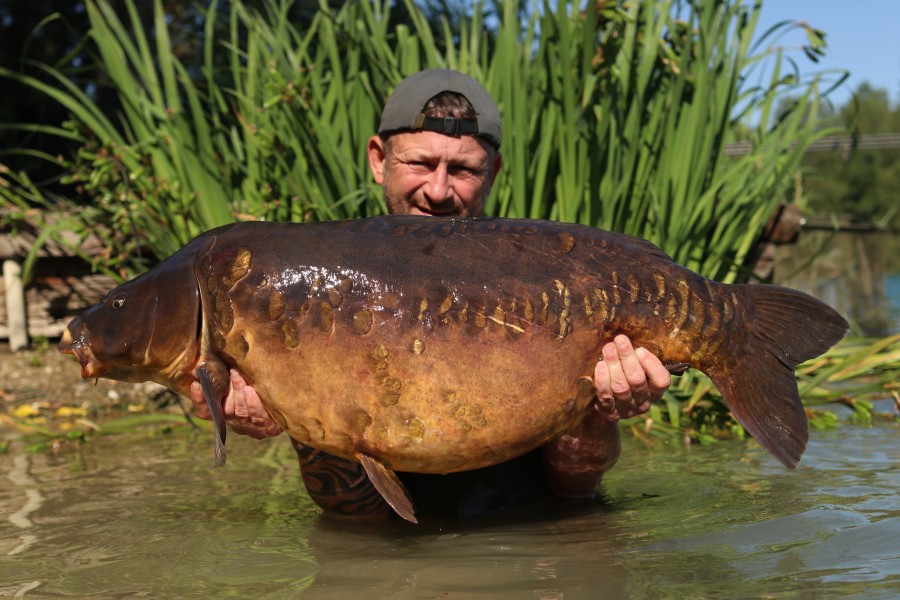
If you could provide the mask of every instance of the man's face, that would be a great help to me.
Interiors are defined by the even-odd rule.
[[[390,213],[448,216],[479,216],[501,164],[500,155],[486,143],[471,136],[454,137],[428,131],[411,133],[398,133],[391,136],[387,148],[378,136],[371,138],[367,147],[370,165],[376,182],[382,186],[385,200]]]

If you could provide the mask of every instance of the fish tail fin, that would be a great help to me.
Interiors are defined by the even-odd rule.
[[[730,345],[730,353],[714,365],[702,369],[717,387],[733,415],[758,442],[788,468],[794,468],[805,450],[809,436],[806,413],[799,396],[794,370],[796,366],[825,352],[841,339],[848,329],[848,322],[828,305],[800,291],[769,285],[735,284],[726,288],[734,296],[736,309],[744,318],[739,320],[746,329],[744,342]]]

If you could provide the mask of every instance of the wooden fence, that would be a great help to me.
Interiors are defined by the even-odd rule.
[[[64,233],[57,239],[48,240],[41,245],[31,278],[24,282],[22,278],[22,265],[38,238],[35,228],[26,222],[19,222],[14,229],[0,231],[0,259],[3,265],[3,278],[0,287],[0,339],[8,339],[10,349],[15,351],[27,347],[30,340],[38,337],[55,338],[61,335],[70,319],[97,302],[100,296],[115,286],[116,282],[109,276],[92,273],[89,263],[70,249],[77,246],[87,257],[103,251],[95,237],[80,241],[74,234]]]

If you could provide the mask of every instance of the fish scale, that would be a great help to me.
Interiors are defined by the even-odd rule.
[[[524,454],[575,428],[595,398],[591,376],[603,345],[621,332],[656,355],[675,372],[690,366],[708,374],[735,416],[759,442],[788,467],[796,466],[808,439],[806,416],[798,396],[793,367],[824,352],[844,335],[848,324],[832,308],[801,292],[775,286],[718,284],[680,266],[648,241],[578,225],[533,220],[393,216],[359,220],[311,224],[235,223],[204,233],[151,271],[113,291],[69,325],[59,349],[79,356],[83,376],[156,381],[186,395],[192,381],[200,381],[217,429],[216,463],[225,463],[223,401],[228,392],[228,368],[237,368],[256,389],[271,415],[296,441],[362,463],[375,486],[401,515],[414,521],[412,506],[393,470],[442,473],[480,468]]]

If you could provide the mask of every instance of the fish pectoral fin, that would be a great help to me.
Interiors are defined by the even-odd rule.
[[[226,452],[225,445],[226,433],[224,409],[223,402],[219,398],[215,391],[216,385],[214,384],[215,374],[205,362],[197,370],[197,375],[208,407],[212,416],[216,436],[214,450],[214,468],[219,467],[224,465],[226,461]]]
[[[394,471],[393,471],[377,460],[359,452],[356,457],[364,468],[370,481],[386,501],[399,516],[412,523],[417,524],[418,522],[415,516],[415,508],[411,496]]]
[[[672,363],[664,363],[664,367],[673,375],[679,376],[684,374],[687,369],[691,367],[691,363],[687,362],[676,362]]]

